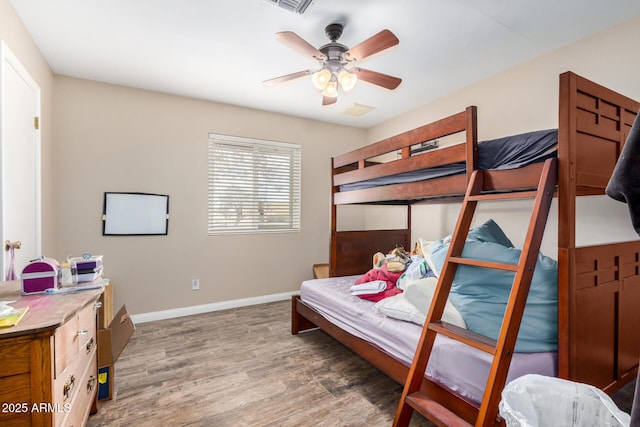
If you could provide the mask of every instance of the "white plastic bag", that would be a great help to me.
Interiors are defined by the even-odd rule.
[[[502,399],[499,406],[500,415],[504,418],[508,427],[601,427],[628,427],[630,423],[630,415],[620,410],[607,394],[592,386],[552,377],[530,374],[518,378],[507,384],[502,393]]]
[[[428,267],[425,259],[419,256],[415,255],[411,257],[411,262],[407,267],[405,271],[397,280],[396,285],[399,289],[405,290],[408,284],[416,280],[426,277],[428,271]]]

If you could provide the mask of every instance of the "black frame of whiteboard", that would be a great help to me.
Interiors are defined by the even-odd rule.
[[[135,236],[168,235],[169,211],[169,195],[149,193],[133,192],[105,192],[104,197],[102,223],[102,234],[105,236]],[[131,216],[138,216],[146,214],[154,216],[155,226],[153,230],[149,230],[135,227],[135,222],[130,223],[122,229],[122,225],[115,224],[117,230],[114,230],[114,223],[109,219],[114,215],[113,206],[114,199],[108,196],[112,195],[133,196],[143,196],[135,198],[143,205],[123,205],[121,199],[118,207],[120,211],[119,215],[125,214]],[[166,201],[160,210],[154,206],[153,202],[159,199]],[[148,210],[153,209],[153,211],[140,212],[140,208]],[[128,221],[131,218],[124,218]],[[117,214],[115,221],[118,220]],[[133,229],[126,228],[133,227]]]

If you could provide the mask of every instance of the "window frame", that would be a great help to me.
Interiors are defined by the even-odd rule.
[[[301,232],[301,190],[302,156],[300,144],[210,133],[208,137],[208,198],[207,215],[209,236],[226,235]]]

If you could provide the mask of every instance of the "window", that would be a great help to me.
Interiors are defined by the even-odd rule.
[[[301,150],[299,145],[229,136],[209,134],[208,170],[208,235],[243,233],[282,232],[300,231],[300,210]]]

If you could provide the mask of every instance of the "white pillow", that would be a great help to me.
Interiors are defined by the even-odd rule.
[[[418,244],[422,252],[422,256],[426,258],[426,255],[431,252],[430,251],[430,247],[433,242],[434,241],[428,241],[423,238],[420,237],[418,240]]]
[[[439,273],[435,268],[435,266],[431,256],[431,247],[434,242],[432,241],[428,241],[420,237],[418,240],[424,258],[428,265],[430,270],[438,277]]]
[[[426,278],[414,281],[408,284],[404,293],[405,299],[419,311],[425,318],[430,307],[435,291],[437,285],[438,279],[433,277]],[[447,300],[442,317],[443,321],[466,329],[467,325],[463,317],[451,302]]]
[[[388,317],[413,323],[420,325],[424,325],[426,317],[437,282],[437,279],[430,277],[431,278],[421,279],[408,284],[407,291],[384,299],[375,304],[375,308],[379,310]],[[446,322],[467,329],[466,323],[456,308],[448,300],[441,320]],[[420,309],[417,307],[424,307],[424,312]]]
[[[399,320],[415,323],[420,325],[424,324],[426,316],[407,300],[404,293],[400,293],[391,297],[385,298],[375,304],[375,308],[382,312],[385,316]]]

